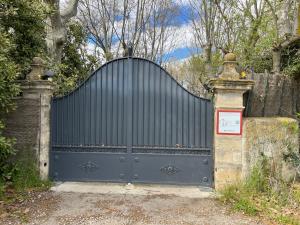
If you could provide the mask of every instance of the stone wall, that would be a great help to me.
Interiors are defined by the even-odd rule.
[[[9,113],[5,119],[6,127],[3,135],[14,138],[16,141],[15,148],[17,151],[16,157],[18,161],[24,162],[35,163],[39,171],[42,179],[48,179],[49,161],[50,135],[50,105],[53,88],[51,81],[41,80],[37,81],[20,81],[20,85],[22,91],[20,96],[16,98],[16,110]]]
[[[259,73],[255,74],[252,74],[251,79],[255,80],[255,84],[252,91],[250,92],[249,97],[246,101],[246,108],[245,112],[246,116],[257,117],[280,116],[295,116],[300,110],[300,81],[282,74]]]
[[[284,154],[288,153],[291,151],[298,152],[299,147],[298,138],[298,121],[294,119],[283,117],[274,117],[256,118],[245,118],[243,121],[243,143],[242,147],[243,169],[243,178],[250,174],[249,173],[254,165],[256,165],[263,155],[267,158],[276,174],[287,181],[291,179],[295,176],[296,170],[291,165],[284,160]]]
[[[21,96],[16,98],[16,103],[17,109],[9,113],[5,120],[6,126],[4,133],[5,136],[11,137],[16,140],[15,148],[17,151],[16,158],[21,161],[25,162],[30,161],[37,162],[38,139],[40,124],[39,118],[40,116],[40,99],[25,99]]]
[[[252,117],[261,117],[276,116],[295,117],[300,111],[300,79],[295,79],[291,77],[285,76],[283,74],[261,73],[253,73],[247,78],[254,80],[255,84],[252,91],[246,94],[245,93],[244,102],[246,107],[245,110],[245,116]],[[199,87],[195,90],[194,86],[188,89],[193,93],[202,97],[206,98],[210,98],[212,97],[203,86],[199,84]]]

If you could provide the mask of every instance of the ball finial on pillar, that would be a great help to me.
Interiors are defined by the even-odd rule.
[[[235,54],[230,52],[231,53],[227,53],[224,57],[224,61],[227,61],[236,62],[236,55]]]
[[[42,75],[43,77],[44,69],[44,61],[39,57],[34,57],[31,66],[31,71],[26,77],[27,80],[32,80],[30,81],[37,80],[41,80]]]
[[[236,55],[233,53],[227,53],[224,57],[224,63],[223,70],[219,77],[219,78],[227,80],[238,80],[240,79],[240,75],[239,74],[236,70],[237,63],[236,59]]]

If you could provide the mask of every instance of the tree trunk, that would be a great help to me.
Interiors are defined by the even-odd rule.
[[[293,25],[294,23],[294,30],[293,34],[296,35],[300,36],[300,3],[298,3],[298,7],[296,11],[295,12],[294,21]]]
[[[79,0],[69,0],[68,3],[63,11],[60,10],[59,0],[45,0],[53,10],[53,13],[47,18],[46,23],[47,24],[46,29],[47,34],[46,41],[48,53],[51,59],[53,64],[59,64],[61,61],[63,47],[66,40],[66,23],[73,17],[77,14],[77,8]]]
[[[279,48],[273,48],[272,52],[273,68],[273,72],[275,73],[279,73],[281,68],[281,49]]]
[[[61,17],[55,13],[55,14],[50,16],[47,20],[47,24],[51,25],[49,27],[48,25],[46,29],[47,33],[46,40],[47,48],[49,56],[54,64],[59,64],[61,61],[63,46],[65,42],[66,38],[66,32],[65,27],[61,22],[59,17]]]
[[[205,64],[205,72],[207,76],[208,77],[214,76],[212,74],[212,64],[211,66],[212,61],[211,56],[212,58],[212,44],[208,44],[204,46],[203,51],[203,56]]]
[[[292,34],[292,30],[291,23],[289,16],[289,12],[291,9],[291,0],[284,0],[283,3],[282,7],[279,9],[278,13],[277,17],[278,16],[279,35],[279,37],[283,37],[288,34]]]

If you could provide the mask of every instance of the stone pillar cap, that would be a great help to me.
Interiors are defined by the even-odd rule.
[[[251,90],[255,83],[253,80],[246,80],[242,79],[238,80],[230,80],[214,78],[214,79],[209,80],[208,85],[212,90],[232,90],[230,91],[237,90],[244,91]]]
[[[43,75],[45,66],[44,65],[44,60],[39,57],[34,57],[32,62],[31,65],[31,72],[26,76],[26,80],[34,81],[35,80],[41,80],[41,78]]]

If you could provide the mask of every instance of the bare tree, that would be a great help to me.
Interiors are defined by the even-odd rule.
[[[195,0],[190,0],[190,4],[192,8],[192,19],[195,35],[196,42],[203,50],[203,57],[205,62],[209,65],[211,56],[212,49],[220,49],[225,54],[234,51],[237,47],[241,48],[241,43],[243,43],[241,50],[246,61],[250,58],[253,49],[256,45],[259,39],[263,20],[266,13],[266,4],[265,0],[211,0],[207,1],[203,0],[199,1]]]
[[[61,9],[59,0],[43,0],[51,7],[52,11],[47,20],[46,33],[47,31],[46,42],[47,46],[50,57],[54,63],[59,63],[61,59],[62,52],[63,46],[66,40],[66,24],[72,17],[76,16],[77,12],[78,0],[69,0],[65,8]]]
[[[281,55],[283,50],[287,48],[296,41],[300,40],[299,25],[300,15],[299,17],[300,9],[299,11],[300,5],[299,0],[287,0],[283,1],[275,0],[265,0],[271,12],[276,33],[276,37],[272,51],[273,65],[273,72],[280,72],[281,66]]]
[[[91,38],[99,48],[103,50],[105,61],[121,55],[127,55],[128,51],[128,45],[130,44],[135,55],[145,57],[155,61],[162,58],[157,56],[162,55],[165,51],[167,39],[171,39],[172,34],[168,32],[167,26],[170,26],[170,22],[176,11],[175,3],[173,5],[171,0],[126,0],[122,1],[118,0],[82,0],[79,7],[80,13],[78,17],[91,35]]]
[[[215,42],[216,48],[221,49],[224,54],[235,51],[236,46],[239,41],[241,36],[245,29],[245,20],[243,13],[238,9],[237,5],[237,1],[231,0],[228,1],[224,0],[214,0],[218,10],[217,19],[221,21],[217,29],[216,30],[216,34],[218,37]]]
[[[217,6],[214,2],[214,0],[190,0],[190,5],[192,9],[191,14],[192,24],[193,26],[196,45],[199,48],[203,49],[203,57],[206,67],[205,69],[209,75],[211,71],[211,65],[212,49],[217,40],[219,36],[216,35],[216,31],[220,28],[220,24],[221,20],[217,16],[218,11]]]
[[[115,56],[119,56],[123,50],[123,52],[127,50],[129,39],[134,47],[139,40],[142,30],[142,25],[145,20],[145,11],[146,5],[148,6],[152,4],[145,0],[126,0],[122,1],[118,0],[82,0],[80,6],[80,13],[79,18],[90,34],[95,43],[104,53],[104,57],[107,61],[111,59]]]
[[[100,0],[102,1],[86,0],[82,0],[79,7],[80,13],[79,18],[91,36],[91,38],[95,43],[98,46],[103,50],[105,59],[110,60],[112,57],[111,47],[113,42],[115,25],[118,13],[117,7],[118,7],[116,0],[110,1]]]
[[[244,22],[243,26],[244,28],[244,33],[243,37],[244,41],[244,45],[242,50],[245,58],[248,61],[260,37],[260,33],[259,35],[260,30],[264,17],[266,13],[266,4],[265,0],[238,0],[237,2],[237,6],[238,10],[242,13],[244,20],[240,20]]]
[[[171,1],[159,0],[155,0],[153,6],[147,13],[149,15],[147,18],[148,21],[143,21],[144,28],[140,38],[140,42],[136,46],[136,54],[139,56],[144,57],[162,64],[166,57],[165,53],[171,51],[174,47],[176,39],[175,37],[176,29],[176,22],[174,18],[178,13],[178,6]]]

